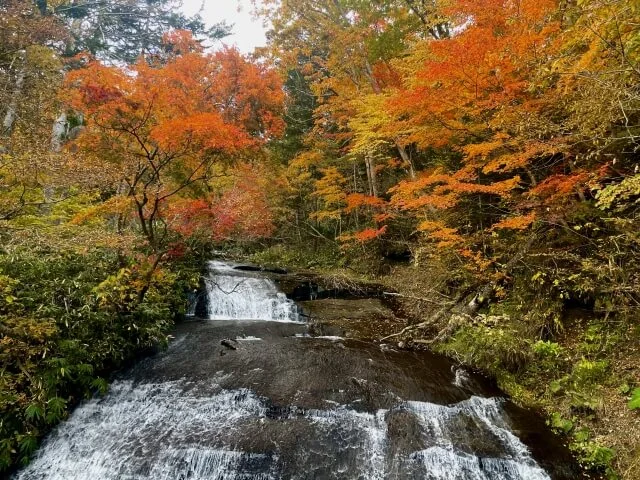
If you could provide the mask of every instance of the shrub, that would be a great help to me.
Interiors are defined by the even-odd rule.
[[[176,313],[183,312],[187,302],[184,293],[186,284],[192,281],[189,275],[159,270],[154,274],[143,302],[136,301],[141,279],[137,265],[122,269],[118,255],[113,250],[99,249],[87,254],[31,248],[0,255],[0,363],[3,367],[0,373],[0,473],[18,463],[26,463],[42,435],[67,415],[70,408],[83,398],[106,391],[109,374],[149,348],[165,344]]]
[[[446,353],[454,355],[465,363],[477,366],[497,375],[502,369],[512,373],[520,370],[530,359],[530,346],[528,341],[515,330],[508,327],[493,327],[485,325],[463,327],[442,349]]]

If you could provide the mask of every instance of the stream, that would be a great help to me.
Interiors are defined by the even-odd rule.
[[[537,415],[511,404],[486,380],[457,367],[451,360],[425,352],[404,351],[334,335],[313,336],[300,307],[279,291],[273,280],[261,273],[236,270],[233,265],[211,261],[201,318],[194,316],[178,325],[168,350],[140,362],[115,380],[106,396],[87,401],[47,437],[31,464],[15,475],[14,479],[98,480],[337,479],[513,480],[574,479],[580,475],[570,455]]]

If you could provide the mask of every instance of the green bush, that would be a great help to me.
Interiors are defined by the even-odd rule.
[[[457,357],[464,363],[477,366],[494,374],[498,374],[502,371],[515,372],[524,367],[531,358],[530,342],[515,330],[505,327],[482,325],[464,327],[456,333],[452,340],[442,347],[443,352]]]
[[[106,391],[109,373],[126,365],[128,361],[145,351],[165,344],[176,314],[183,312],[186,306],[185,288],[193,285],[193,274],[158,270],[146,278],[143,266],[134,264],[121,268],[122,259],[114,251],[103,249],[84,254],[67,251],[52,251],[42,248],[17,250],[0,255],[0,363],[3,367],[0,371],[0,472],[20,463],[26,463],[42,436],[55,424],[66,417],[70,408],[83,398]],[[138,295],[142,284],[148,277],[150,281],[144,300],[140,303]]]
[[[532,349],[534,353],[538,358],[546,360],[547,359],[557,359],[563,354],[564,350],[559,344],[555,342],[539,340],[532,345]]]
[[[587,387],[593,384],[599,383],[605,379],[606,377],[609,365],[607,361],[602,360],[598,361],[594,361],[583,359],[574,366],[571,375],[572,381],[579,387]]]
[[[603,446],[591,439],[591,434],[587,428],[582,428],[574,431],[570,447],[578,456],[579,461],[586,467],[593,471],[599,472],[604,474],[608,480],[616,480],[620,477],[616,473],[612,465],[616,455],[613,449]]]
[[[631,394],[631,398],[629,402],[628,403],[628,407],[633,410],[637,410],[640,409],[640,388],[635,388]]]

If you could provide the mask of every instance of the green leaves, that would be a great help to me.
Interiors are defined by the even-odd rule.
[[[91,383],[92,388],[96,389],[99,395],[105,395],[108,391],[109,387],[109,383],[104,379],[99,377],[94,379]]]
[[[631,399],[628,403],[628,407],[632,410],[636,410],[640,409],[640,388],[635,388],[637,389],[634,389],[631,395]]]
[[[29,421],[42,420],[44,417],[44,410],[41,405],[35,404],[30,404],[25,411],[25,416]]]
[[[62,398],[56,396],[50,399],[47,403],[47,415],[46,417],[47,423],[52,423],[56,422],[60,420],[64,417],[66,410],[67,401]]]
[[[66,416],[70,406],[81,398],[108,392],[108,382],[100,374],[114,370],[146,348],[163,344],[172,322],[172,313],[184,302],[182,276],[166,271],[153,281],[145,302],[126,314],[101,308],[93,290],[121,267],[116,252],[98,249],[85,255],[66,250],[50,249],[32,245],[28,248],[14,248],[10,254],[0,252],[0,322],[3,328],[1,332],[0,364],[3,371],[0,377],[0,473],[16,464],[26,462],[36,447],[40,437]],[[123,277],[117,285],[125,291],[136,290],[130,283],[137,278]],[[7,294],[19,299],[9,305],[2,300]]]
[[[554,412],[551,416],[549,422],[548,422],[551,427],[557,430],[559,430],[565,433],[569,433],[573,429],[574,425],[573,421],[569,419],[562,417],[560,413]]]
[[[27,463],[24,459],[28,459],[28,456],[35,451],[38,445],[38,441],[36,435],[24,435],[19,441],[19,450],[24,456],[23,463]]]
[[[604,210],[612,210],[618,212],[623,212],[634,208],[637,209],[640,204],[640,174],[625,178],[620,182],[609,185],[599,191],[596,195],[598,207]]]

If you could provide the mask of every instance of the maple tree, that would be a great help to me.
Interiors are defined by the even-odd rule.
[[[176,206],[178,198],[188,211],[200,201],[212,202],[211,181],[225,173],[216,167],[232,164],[248,152],[256,149],[282,131],[282,124],[278,116],[283,96],[278,77],[265,66],[249,62],[233,48],[205,54],[200,45],[186,32],[177,31],[166,38],[171,47],[168,59],[150,64],[142,59],[128,69],[106,66],[95,60],[89,59],[85,68],[71,72],[66,79],[68,89],[67,102],[72,108],[84,112],[87,127],[76,143],[86,155],[84,159],[103,172],[103,190],[109,189],[113,192],[107,202],[112,208],[109,213],[118,215],[117,225],[124,227],[132,214],[153,258],[151,271],[155,268],[173,241],[172,234],[181,229],[168,223],[167,211],[171,209],[171,218],[177,219]],[[193,199],[190,208],[184,199]],[[192,213],[185,212],[186,216],[194,220]],[[214,230],[212,236],[221,235]]]

